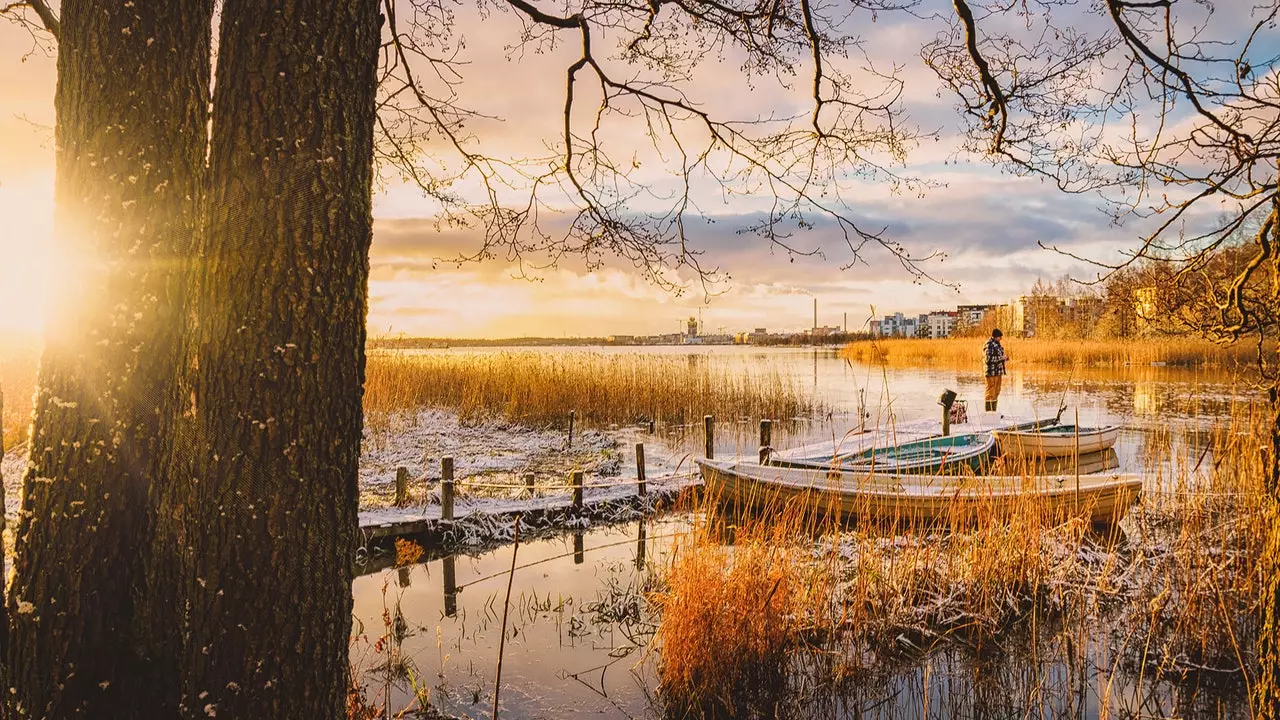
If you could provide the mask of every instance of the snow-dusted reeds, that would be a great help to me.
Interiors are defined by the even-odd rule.
[[[1261,590],[1259,567],[1268,537],[1275,532],[1273,505],[1263,486],[1260,448],[1265,440],[1266,411],[1239,403],[1229,423],[1208,436],[1181,437],[1163,429],[1147,440],[1145,487],[1141,501],[1117,527],[1094,528],[1082,517],[1047,517],[1033,501],[1004,503],[962,523],[923,526],[878,524],[840,525],[816,508],[793,505],[725,510],[708,494],[704,522],[683,541],[667,569],[665,586],[651,598],[662,610],[659,634],[661,684],[669,707],[696,709],[696,714],[771,715],[759,702],[777,702],[803,684],[808,695],[837,693],[845,677],[886,678],[908,655],[922,662],[938,647],[991,648],[1010,653],[1057,652],[1063,665],[1091,664],[1127,674],[1126,693],[1155,682],[1226,685],[1242,703],[1256,672]],[[1047,687],[1063,679],[1048,670],[1032,684]],[[1113,688],[1097,688],[1105,705]],[[1070,639],[1043,645],[1045,636]]]

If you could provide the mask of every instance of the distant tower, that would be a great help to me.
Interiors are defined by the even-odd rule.
[[[843,330],[846,335],[847,333],[847,313],[846,311],[843,315]]]
[[[687,337],[696,337],[699,335],[698,326],[698,321],[694,316],[689,316],[687,323]]]
[[[813,303],[813,327],[815,330],[818,326],[818,302],[815,296]]]

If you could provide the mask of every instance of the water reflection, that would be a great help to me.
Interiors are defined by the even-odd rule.
[[[649,560],[661,562],[671,550],[671,535],[687,526],[680,519],[634,523],[523,543],[518,550],[503,671],[502,718],[564,718],[590,714],[606,717],[641,717],[649,715],[654,657],[645,651],[655,622],[643,596],[651,579]],[[366,683],[372,692],[390,691],[393,709],[405,708],[414,698],[414,688],[405,681],[385,685],[389,655],[405,669],[400,678],[414,677],[426,685],[434,709],[464,717],[490,716],[505,586],[512,550],[509,546],[471,556],[450,556],[407,568],[380,570],[358,578],[354,584],[356,628],[364,628],[371,647],[383,640],[377,662],[367,662]]]
[[[813,644],[791,656],[785,687],[778,688],[769,707],[756,707],[754,716],[796,718],[1050,718],[1236,717],[1248,711],[1239,677],[1218,688],[1181,676],[1139,671],[1128,656],[1122,632],[1096,617],[1061,617],[1035,610],[1010,632],[991,638],[901,636],[886,648],[846,648],[837,641]],[[626,718],[683,717],[665,706],[658,688],[659,651],[651,645],[658,617],[645,595],[656,588],[652,568],[667,563],[675,536],[689,528],[687,516],[591,530],[523,544],[518,551],[504,663],[501,718],[562,718],[587,716]],[[419,698],[436,710],[462,717],[489,717],[503,608],[502,599],[513,548],[505,547],[471,556],[450,556],[408,568],[386,569],[358,578],[354,587],[357,622],[377,651],[363,654],[366,691],[387,694],[396,710]]]
[[[1096,616],[1065,618],[1031,616],[1024,632],[978,642],[958,636],[926,639],[901,637],[892,648],[849,648],[822,642],[794,655],[776,706],[756,709],[764,716],[804,718],[1052,718],[1236,717],[1248,714],[1239,676],[1224,676],[1220,688],[1198,678],[1155,672],[1126,657],[1120,631]],[[503,671],[502,718],[670,717],[657,688],[660,651],[650,645],[658,617],[645,595],[656,587],[655,569],[665,567],[673,550],[673,536],[687,527],[688,518],[675,517],[533,540],[519,547]],[[352,661],[362,665],[367,689],[391,696],[390,707],[399,709],[419,697],[446,714],[489,717],[511,546],[469,555],[448,556],[408,568],[378,570],[355,581],[357,632],[368,644],[353,643]],[[1015,369],[1005,386],[1000,408],[1010,416],[1053,415],[1064,402],[1084,425],[1127,424],[1114,450],[1080,458],[1080,472],[1156,470],[1145,492],[1171,491],[1179,468],[1197,468],[1208,461],[1210,427],[1228,415],[1239,390],[1225,374],[1172,368],[1141,367],[1112,370]],[[689,353],[688,363],[758,371],[762,362],[814,392],[833,411],[830,420],[784,419],[773,427],[775,447],[839,438],[864,417],[870,427],[937,417],[940,389],[954,388],[974,412],[981,407],[982,370],[882,368],[847,362],[833,350],[671,349]],[[717,453],[752,455],[758,444],[758,418],[717,418]],[[692,417],[689,445],[700,448],[701,422]],[[1045,472],[1073,472],[1070,458],[1053,461]],[[716,541],[732,545],[734,529],[727,526]]]
[[[1065,404],[1070,419],[1078,412],[1082,426],[1117,424],[1127,427],[1116,447],[1120,472],[1135,472],[1154,456],[1148,434],[1175,431],[1204,433],[1230,415],[1232,404],[1249,395],[1230,374],[1222,371],[1173,367],[1133,366],[1114,368],[1013,368],[1005,380],[999,411],[1007,418],[1051,417]],[[887,429],[902,423],[940,418],[937,397],[944,388],[954,389],[966,404],[972,421],[982,416],[984,381],[979,361],[970,369],[934,367],[900,368],[855,363],[829,348],[768,349],[729,347],[641,349],[646,352],[689,353],[712,367],[730,371],[773,371],[818,398],[827,411],[815,418],[778,418],[774,425],[774,447],[783,448],[820,441],[837,441],[847,432],[863,427]],[[754,455],[758,442],[758,418],[716,418],[716,452],[719,456]],[[700,426],[674,429],[670,443],[701,455],[700,442],[693,439]],[[967,426],[958,424],[953,431],[962,433]],[[1188,449],[1180,443],[1174,443],[1176,450]]]

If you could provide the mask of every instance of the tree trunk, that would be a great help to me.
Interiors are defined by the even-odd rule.
[[[138,712],[134,704],[151,696],[144,682],[152,676],[134,628],[147,521],[147,492],[159,459],[157,435],[178,356],[182,273],[197,218],[195,204],[206,145],[211,0],[160,2],[62,2],[56,97],[56,241],[67,266],[57,280],[40,370],[21,514],[17,524],[15,569],[7,600],[12,622],[4,700],[9,710],[31,718],[129,717]]]
[[[155,548],[180,551],[186,580],[178,606],[187,608],[181,671],[183,715],[202,718],[337,718],[345,715],[351,611],[352,562],[357,532],[357,465],[361,433],[369,245],[372,237],[371,191],[376,58],[380,40],[378,0],[283,0],[265,5],[258,0],[227,0],[222,13],[205,223],[193,296],[198,322],[190,361],[179,384],[190,404],[176,430],[173,469],[166,482]]]

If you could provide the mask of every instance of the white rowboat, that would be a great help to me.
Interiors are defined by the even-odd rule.
[[[1077,427],[1073,425],[1052,425],[1045,428],[993,430],[1001,455],[1027,458],[1070,457],[1078,453],[1084,455],[1108,449],[1114,446],[1121,430],[1120,426],[1088,427]]]
[[[1122,474],[1042,476],[1038,477],[893,475],[855,471],[815,470],[698,459],[708,493],[719,501],[776,510],[803,502],[805,507],[851,519],[967,524],[997,520],[1018,512],[1031,512],[1057,519],[1084,516],[1097,525],[1117,522],[1140,496],[1142,481],[1139,476]]]

